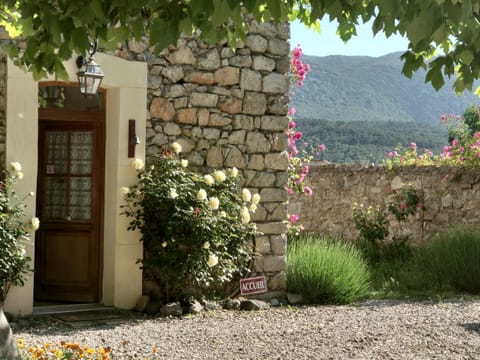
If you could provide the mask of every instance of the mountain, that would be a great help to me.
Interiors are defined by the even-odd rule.
[[[350,56],[329,56],[325,57],[303,56],[302,60],[306,63],[310,64],[311,70],[308,74],[303,87],[295,87],[290,103],[297,109],[296,117],[320,119],[339,121],[395,121],[418,122],[430,124],[438,124],[441,114],[462,114],[467,107],[480,102],[478,98],[471,93],[466,92],[458,97],[452,88],[453,80],[446,79],[446,83],[440,91],[436,92],[430,83],[424,83],[425,71],[418,71],[410,80],[401,73],[403,63],[400,59],[401,51],[380,57]]]

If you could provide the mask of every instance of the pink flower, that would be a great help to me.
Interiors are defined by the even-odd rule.
[[[480,137],[480,132],[475,132],[477,133],[474,133],[473,137],[476,139],[479,139]]]
[[[458,143],[458,139],[454,139],[452,142],[452,146],[455,147]]]
[[[320,144],[318,147],[318,150],[321,151],[325,151],[326,150],[326,146],[324,144]]]
[[[307,175],[309,171],[309,167],[308,166],[304,166],[302,170],[302,174],[303,174]]]
[[[412,142],[410,145],[410,147],[412,150],[416,150],[417,148],[417,147],[416,143]]]
[[[290,121],[288,127],[290,128],[288,129],[292,129],[295,128],[296,124],[294,121]]]
[[[288,113],[290,114],[288,115],[294,116],[296,112],[296,110],[293,106],[292,108],[290,108]]]
[[[449,151],[449,147],[448,146],[444,146],[443,149],[443,153],[445,153]]]
[[[446,119],[446,115],[445,114],[441,116],[440,120],[443,124],[444,123]]]
[[[289,195],[289,196],[294,194],[294,190],[292,188],[288,188],[287,191],[287,195]]]
[[[295,223],[298,222],[299,218],[300,217],[296,214],[291,214],[289,218],[289,222],[291,223]]]
[[[293,53],[293,57],[296,58],[300,58],[302,55],[302,50],[300,46],[300,44],[296,44],[298,45],[294,48]]]
[[[405,201],[403,201],[402,203],[401,201],[400,208],[401,210],[405,210],[407,207],[407,205]]]
[[[303,136],[302,132],[298,131],[294,134],[293,138],[296,140],[300,140]]]
[[[418,209],[422,210],[424,208],[424,204],[422,203],[418,203],[417,206]]]
[[[310,188],[312,187],[306,186],[304,187],[304,191],[307,195],[308,196],[312,196],[313,194],[313,190]]]
[[[388,158],[390,159],[394,157],[392,156],[394,156],[392,151],[391,150],[388,154]]]

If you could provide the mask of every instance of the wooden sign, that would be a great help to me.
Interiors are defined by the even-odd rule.
[[[267,284],[266,277],[264,276],[257,276],[259,277],[254,277],[242,279],[240,281],[240,291],[241,295],[246,295],[257,294],[267,292]]]

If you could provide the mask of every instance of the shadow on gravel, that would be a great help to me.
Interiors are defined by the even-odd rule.
[[[460,326],[464,328],[468,331],[472,332],[476,332],[479,336],[480,334],[480,323],[468,323],[464,324],[459,324]]]

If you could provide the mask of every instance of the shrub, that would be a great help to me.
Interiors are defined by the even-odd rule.
[[[0,183],[0,290],[0,304],[4,301],[11,286],[23,286],[28,273],[31,271],[30,264],[31,259],[26,255],[25,245],[29,240],[30,232],[38,229],[39,225],[39,220],[34,217],[28,225],[23,222],[23,218],[25,214],[25,204],[18,197],[14,189],[14,185],[23,178],[21,166],[18,162],[11,162],[8,170],[4,174],[4,179]]]
[[[310,303],[321,303],[348,304],[367,296],[370,289],[370,272],[367,264],[363,259],[361,253],[352,245],[340,240],[324,238],[314,235],[303,235],[289,245],[287,270],[288,288],[290,292],[295,292],[303,295],[306,301]]]
[[[242,178],[235,167],[227,172],[219,170],[203,176],[187,169],[188,162],[180,158],[178,154],[181,150],[180,144],[172,143],[173,154],[167,151],[152,158],[152,166],[145,170],[142,161],[135,161],[134,165],[137,169],[138,183],[130,188],[122,188],[126,203],[122,208],[125,215],[130,218],[129,230],[139,229],[142,233],[145,255],[141,262],[147,276],[153,277],[163,292],[162,296],[164,301],[181,300],[190,296],[199,288],[206,289],[231,280],[241,275],[246,269],[252,255],[253,238],[256,232],[256,227],[250,220],[250,212],[254,212],[260,199],[258,194],[252,195],[248,189],[241,189]]]
[[[425,286],[433,290],[438,290],[466,292],[476,294],[480,293],[480,233],[478,229],[470,228],[458,229],[460,228],[454,228],[430,239],[419,247],[414,266],[415,272],[423,274],[423,283],[416,286]]]

